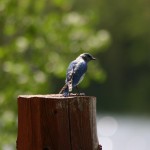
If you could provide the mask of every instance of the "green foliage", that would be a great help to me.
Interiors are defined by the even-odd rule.
[[[58,86],[53,80],[60,79],[65,80],[65,74],[68,63],[81,53],[85,52],[89,52],[95,55],[106,50],[106,48],[110,45],[111,39],[109,32],[103,29],[95,29],[92,22],[96,22],[95,16],[89,12],[82,13],[73,9],[73,2],[68,0],[39,1],[27,0],[1,0],[0,5],[0,62],[1,72],[0,77],[1,81],[0,92],[0,107],[1,105],[0,114],[1,119],[0,122],[0,149],[15,149],[15,144],[17,129],[17,104],[16,100],[18,95],[23,94],[46,94],[51,93],[48,91],[54,92],[54,83]],[[105,72],[98,66],[100,65],[97,61],[96,65],[91,64],[90,67],[94,74],[89,74],[87,77],[83,86],[89,85],[91,79],[102,82],[105,78]],[[56,89],[60,89],[62,85]]]
[[[104,104],[102,109],[112,111],[124,111],[131,112],[146,113],[150,112],[149,110],[150,100],[149,102],[150,96],[150,91],[149,93],[150,85],[150,40],[149,42],[150,36],[150,18],[149,20],[150,14],[150,1],[144,0],[140,0],[132,1],[124,0],[120,1],[116,0],[114,1],[106,0],[98,3],[100,4],[96,6],[99,7],[99,14],[101,14],[101,22],[99,26],[103,28],[104,27],[110,32],[112,39],[112,44],[105,58],[109,62],[105,62],[105,65],[109,73],[107,82],[105,85],[106,89],[102,89],[101,93],[105,100],[105,104]],[[106,90],[108,93],[110,94],[106,94]]]
[[[71,0],[53,0],[49,1],[43,0],[36,1],[32,0],[0,0],[0,66],[1,70],[0,77],[1,81],[0,92],[0,149],[4,150],[9,149],[15,149],[15,144],[17,129],[17,104],[16,100],[18,95],[23,94],[44,94],[58,92],[64,83],[67,64],[81,53],[88,52],[97,57],[97,61],[89,64],[89,70],[81,86],[88,87],[87,92],[89,91],[103,101],[100,110],[107,111],[149,112],[150,98],[149,92],[150,86],[150,50],[150,46],[149,42],[150,36],[150,21],[149,17],[150,11],[149,7],[150,2],[146,0],[131,1],[127,0],[118,1],[104,0],[100,1],[90,0],[75,1]],[[102,88],[98,83],[103,83],[106,81]]]

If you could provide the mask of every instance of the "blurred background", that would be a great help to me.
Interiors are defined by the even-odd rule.
[[[80,53],[89,52],[98,59],[96,61],[89,63],[89,68],[84,80],[80,85],[81,91],[86,93],[86,95],[93,95],[97,97],[97,122],[99,141],[103,146],[103,150],[149,150],[150,144],[150,87],[150,1],[146,0],[137,0],[133,1],[129,0],[103,0],[99,1],[93,0],[38,0],[0,0],[0,69],[1,67],[0,77],[0,149],[5,150],[15,150],[16,145],[17,127],[17,96],[23,94],[43,94],[58,93],[64,83],[66,70],[70,61],[74,60]]]

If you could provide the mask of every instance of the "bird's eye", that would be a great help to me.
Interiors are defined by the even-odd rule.
[[[89,58],[91,58],[91,56],[89,55],[86,56]]]

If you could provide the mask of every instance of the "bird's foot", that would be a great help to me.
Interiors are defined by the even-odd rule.
[[[80,96],[85,96],[85,93],[78,93],[75,95]]]
[[[65,93],[64,91],[63,96],[66,97],[70,96],[70,93],[66,92]]]
[[[85,96],[85,93],[78,93],[72,94],[74,93],[68,93],[64,92],[62,95],[63,97],[76,96]]]

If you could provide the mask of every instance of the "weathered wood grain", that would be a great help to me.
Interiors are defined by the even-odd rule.
[[[96,98],[87,96],[79,96],[73,95],[69,97],[64,97],[60,94],[51,95],[23,95],[18,97],[18,129],[17,146],[17,150],[101,150],[98,141],[96,127]]]

